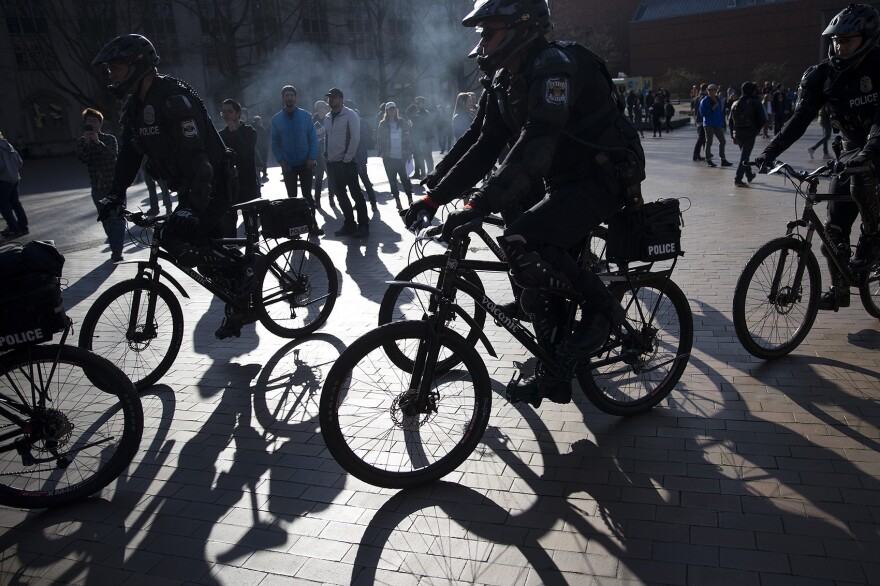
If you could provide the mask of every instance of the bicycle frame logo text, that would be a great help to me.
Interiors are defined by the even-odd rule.
[[[519,331],[519,327],[518,323],[508,316],[486,296],[483,296],[482,305],[486,306],[492,316],[506,327],[513,332]]]

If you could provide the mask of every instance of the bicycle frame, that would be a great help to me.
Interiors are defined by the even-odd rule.
[[[464,279],[454,279],[459,273],[471,270],[475,271],[508,272],[508,263],[498,261],[469,260],[464,258],[470,243],[470,238],[467,234],[453,239],[447,254],[447,264],[441,269],[436,287],[414,282],[392,281],[389,284],[428,292],[432,294],[429,310],[437,316],[432,321],[434,336],[441,333],[452,312],[460,317],[473,329],[478,330],[480,339],[492,357],[498,356],[486,335],[476,323],[452,298],[457,291],[463,292],[470,297],[530,352],[552,371],[558,374],[560,365],[557,359],[540,346],[534,334],[517,319],[507,316],[489,296]],[[606,284],[616,282],[627,283],[629,288],[636,288],[644,284],[661,280],[665,283],[670,278],[676,263],[676,258],[671,267],[660,271],[651,271],[653,264],[636,267],[621,266],[620,270],[598,273],[599,278]],[[435,361],[439,346],[431,343],[429,349],[435,356],[423,355],[424,348],[420,348],[416,361],[416,372],[420,372],[429,359]],[[622,325],[642,346],[645,337],[625,320]],[[568,299],[568,323],[572,323],[577,306]],[[606,365],[622,360],[618,359],[595,362],[596,367]],[[598,355],[608,350],[608,346],[604,345],[592,355]],[[652,320],[657,306],[651,309]],[[425,377],[413,377],[420,379],[423,385]]]

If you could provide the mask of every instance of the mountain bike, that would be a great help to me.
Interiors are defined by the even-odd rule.
[[[344,469],[361,480],[380,487],[405,488],[432,483],[452,471],[473,453],[486,428],[491,408],[491,385],[486,365],[476,346],[482,344],[489,355],[498,356],[483,330],[453,298],[465,294],[557,376],[563,367],[560,359],[538,343],[536,338],[518,319],[506,315],[488,295],[462,276],[480,262],[465,258],[476,222],[457,229],[450,242],[445,264],[438,269],[437,284],[409,283],[404,285],[436,296],[436,310],[420,320],[389,323],[367,333],[346,348],[328,374],[322,390],[319,408],[322,435],[331,454]],[[574,373],[589,400],[604,412],[623,416],[643,413],[661,402],[674,388],[686,368],[693,341],[693,319],[686,296],[671,279],[677,258],[670,267],[657,269],[653,263],[631,265],[627,260],[598,273],[620,305],[624,317],[615,325],[603,346],[588,356],[579,356]],[[479,335],[476,345],[448,325],[453,312]],[[578,304],[572,300],[566,300],[566,335],[577,327]]]
[[[438,301],[437,296],[426,290],[410,287],[409,283],[436,284],[440,271],[446,266],[448,254],[424,255],[425,248],[434,240],[422,238],[415,241],[411,250],[418,258],[399,272],[389,284],[380,303],[378,315],[378,326],[397,321],[422,319],[425,315],[436,313]],[[485,287],[478,273],[485,272],[507,273],[509,268],[505,254],[494,238],[493,239],[482,225],[474,227],[473,233],[482,241],[497,260],[470,260],[466,268],[462,269],[454,278],[466,281],[478,291],[485,292]],[[469,343],[476,344],[486,319],[486,311],[466,295],[456,299],[455,291],[462,287],[457,284],[453,286],[453,298],[478,327],[473,327],[453,313],[449,315],[447,326],[463,335]],[[591,234],[580,256],[580,265],[596,272],[608,267],[605,255],[607,228],[599,225]],[[482,222],[502,229],[505,223],[499,216],[486,216]],[[528,322],[528,317],[518,311],[517,319]],[[511,287],[516,291],[520,290],[510,277]],[[511,314],[508,305],[504,312]],[[397,359],[406,360],[400,353]],[[466,248],[462,255],[469,253]]]
[[[129,465],[138,449],[143,431],[144,418],[139,395],[129,379],[109,361],[89,351],[65,344],[71,329],[71,322],[65,317],[66,323],[59,344],[40,345],[35,342],[0,354],[0,504],[20,508],[43,508],[59,506],[87,497],[107,486]]]
[[[817,316],[822,289],[820,266],[812,249],[814,235],[818,237],[825,249],[834,253],[827,255],[836,270],[835,287],[858,288],[862,304],[871,316],[880,319],[880,264],[876,264],[868,271],[854,274],[849,267],[850,249],[841,250],[829,240],[824,225],[813,208],[818,203],[829,201],[852,201],[850,195],[817,194],[820,179],[836,174],[835,163],[831,161],[811,172],[800,172],[780,161],[769,173],[784,173],[794,186],[796,197],[803,199],[803,210],[800,218],[788,223],[785,236],[770,241],[759,248],[745,266],[737,282],[733,299],[733,318],[736,334],[741,344],[750,354],[763,359],[779,358],[793,351],[807,336]]]
[[[302,224],[289,229],[290,240],[277,245],[278,232],[267,233],[268,216],[277,216],[279,212],[272,200],[257,199],[232,206],[244,216],[245,238],[212,238],[212,245],[217,254],[227,257],[228,262],[191,268],[181,265],[174,256],[161,249],[163,227],[167,216],[149,217],[142,213],[125,210],[123,216],[138,227],[151,229],[148,260],[124,261],[118,264],[137,264],[137,272],[134,278],[115,284],[99,296],[86,315],[80,332],[79,345],[107,357],[131,378],[136,388],[142,390],[155,384],[171,367],[182,344],[184,318],[180,303],[174,293],[162,280],[169,282],[182,297],[190,297],[179,282],[160,265],[159,260],[167,261],[226,303],[227,316],[239,315],[245,324],[260,321],[270,332],[281,337],[294,338],[314,332],[327,320],[335,304],[339,286],[335,268],[329,256],[316,244],[299,238],[308,231],[311,215],[302,215]],[[251,274],[253,285],[249,291],[241,291],[241,266]],[[299,204],[299,199],[276,200],[282,208]],[[258,215],[263,221],[262,241],[258,224]]]

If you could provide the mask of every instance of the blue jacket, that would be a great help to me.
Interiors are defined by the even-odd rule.
[[[717,98],[717,103],[713,112],[712,107],[712,100],[710,96],[705,96],[700,103],[699,111],[703,118],[703,125],[711,127],[724,127],[724,111],[722,99]]]
[[[289,166],[303,165],[308,160],[316,160],[318,155],[318,143],[317,134],[310,114],[297,106],[291,116],[283,109],[274,115],[271,122],[271,139],[273,154],[278,162],[284,161]]]

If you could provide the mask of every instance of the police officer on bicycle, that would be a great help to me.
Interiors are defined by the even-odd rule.
[[[498,212],[527,197],[536,183],[546,183],[546,196],[507,226],[499,241],[508,258],[514,279],[525,289],[521,299],[522,308],[531,315],[539,343],[549,351],[557,353],[566,368],[555,377],[539,364],[535,376],[508,386],[510,401],[526,401],[538,406],[544,397],[562,404],[570,401],[574,362],[600,347],[610,332],[615,301],[596,275],[579,267],[573,256],[592,231],[631,201],[641,200],[639,185],[644,178],[644,155],[636,132],[623,113],[623,105],[603,61],[587,49],[574,43],[548,42],[545,36],[552,28],[547,0],[482,0],[463,20],[464,27],[476,27],[482,38],[472,54],[483,72],[495,72],[484,98],[485,117],[473,144],[437,182],[428,183],[429,194],[409,208],[403,218],[409,227],[425,214],[432,217],[438,206],[450,202],[482,179],[492,168],[499,155],[509,149],[498,169],[483,185],[464,210],[448,216],[442,237],[448,240],[454,229],[490,213]],[[576,331],[558,346],[561,300],[566,297],[580,301],[582,316]]]
[[[793,115],[756,160],[762,166],[771,162],[802,136],[823,106],[827,104],[832,126],[842,136],[844,152],[839,156],[848,171],[843,177],[833,179],[829,188],[831,193],[852,195],[853,202],[829,202],[825,230],[838,249],[832,252],[823,249],[823,254],[837,254],[849,259],[851,227],[861,212],[861,234],[849,267],[856,273],[868,270],[880,259],[880,206],[877,193],[880,155],[880,14],[871,6],[864,4],[850,4],[833,18],[822,34],[830,38],[827,60],[806,70],[800,83],[798,98]],[[829,261],[834,283],[833,288],[822,296],[820,309],[836,309],[849,306],[850,290],[841,282],[833,264]]]
[[[222,221],[237,188],[237,178],[233,160],[211,121],[204,103],[195,90],[183,81],[157,73],[160,58],[151,42],[140,34],[126,34],[118,37],[106,44],[91,64],[104,66],[111,85],[107,88],[123,101],[122,118],[123,134],[112,186],[102,204],[101,218],[105,218],[125,205],[126,190],[132,184],[145,156],[147,170],[155,178],[164,180],[170,189],[178,194],[178,206],[168,219],[162,233],[162,245],[184,266],[223,265],[234,266],[233,272],[244,282],[253,270],[244,259],[236,258],[232,251],[224,251],[210,245],[210,237],[222,237]],[[217,333],[219,338],[239,335],[243,317],[228,313]]]

